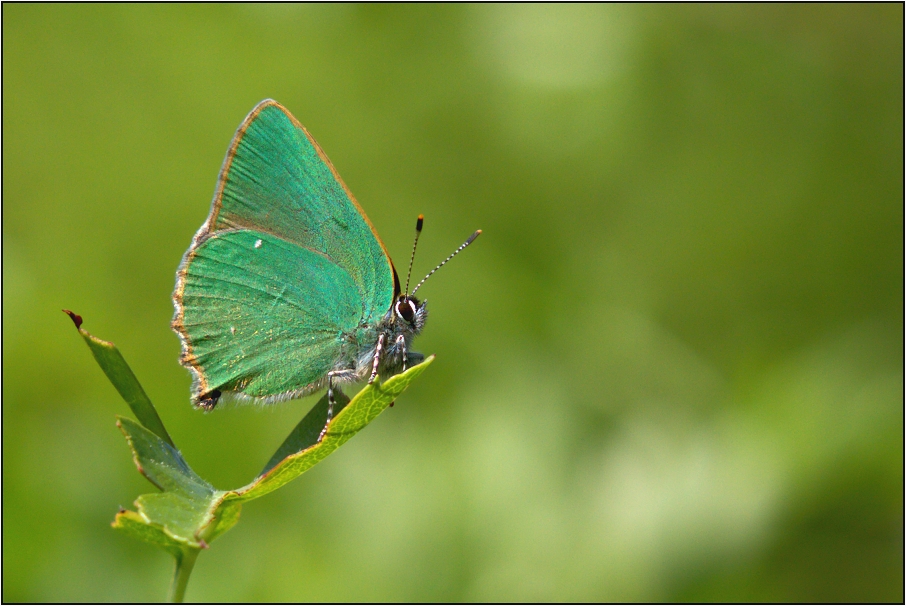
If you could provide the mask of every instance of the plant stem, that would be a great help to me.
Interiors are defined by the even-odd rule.
[[[182,603],[184,598],[186,588],[198,554],[201,549],[187,549],[182,552],[181,556],[176,558],[176,565],[173,579],[170,588],[168,601],[172,603]]]

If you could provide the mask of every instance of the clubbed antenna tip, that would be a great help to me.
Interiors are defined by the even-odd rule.
[[[424,224],[424,216],[420,213],[417,218],[416,231],[407,275],[406,286],[405,292],[408,296],[408,291],[414,259],[418,240]]]

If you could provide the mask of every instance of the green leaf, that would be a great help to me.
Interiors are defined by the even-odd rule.
[[[365,387],[352,400],[340,395],[336,412],[320,442],[318,438],[323,428],[328,404],[326,394],[309,412],[289,435],[256,479],[246,486],[230,491],[218,490],[192,470],[172,441],[154,407],[125,360],[114,344],[98,339],[81,328],[82,317],[64,309],[69,314],[100,366],[135,414],[140,423],[118,415],[117,425],[125,436],[137,469],[162,492],[142,495],[135,501],[136,511],[120,510],[111,526],[137,539],[159,546],[173,555],[177,562],[170,598],[179,602],[184,594],[189,575],[199,551],[238,522],[242,504],[279,488],[317,464],[377,417],[433,362],[434,356],[383,383],[377,381]]]
[[[163,492],[143,495],[136,500],[137,513],[144,522],[158,528],[172,540],[186,547],[202,548],[215,536],[221,534],[238,521],[238,509],[218,511],[224,493],[216,489],[197,475],[187,464],[179,451],[142,426],[127,418],[119,417],[117,423],[124,434],[133,453],[133,459],[139,471]]]
[[[217,490],[193,471],[177,449],[131,419],[119,417],[117,424],[126,437],[138,470],[163,492],[143,495],[134,502],[138,511],[121,513],[113,525],[133,536],[160,546],[173,553],[207,547],[212,540],[227,531],[238,521],[242,503],[262,496],[284,485],[315,465],[361,430],[391,404],[434,360],[432,355],[422,363],[381,383],[377,381],[361,390],[352,400],[340,399],[340,411],[334,416],[322,441],[318,444],[317,439],[324,425],[327,403],[326,396],[319,401],[289,435],[259,477],[245,487],[228,491]]]
[[[159,546],[178,559],[186,548],[185,544],[170,537],[161,527],[151,524],[138,513],[132,511],[124,510],[117,514],[112,524],[113,528],[120,530],[133,538]]]
[[[139,421],[147,428],[173,447],[174,443],[165,428],[156,410],[124,358],[114,344],[97,338],[81,328],[82,317],[68,310],[62,310],[70,316],[100,366],[116,389],[127,403]]]
[[[433,362],[435,356],[429,356],[424,362],[390,378],[384,383],[375,382],[362,389],[332,420],[322,441],[318,443],[317,438],[323,426],[327,405],[326,396],[320,400],[291,433],[259,476],[247,486],[228,492],[225,499],[229,501],[248,501],[273,491],[294,479],[322,460],[362,429],[395,401],[398,396]]]

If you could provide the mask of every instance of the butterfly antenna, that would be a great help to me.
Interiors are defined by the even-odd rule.
[[[407,274],[407,279],[405,292],[408,296],[408,291],[414,259],[418,240],[423,227],[424,217],[420,214],[417,219],[416,231],[409,267]]]
[[[413,290],[411,294],[414,295],[420,287],[424,284],[427,279],[459,253],[473,242],[482,232],[480,229],[474,232],[467,240],[448,257],[425,276],[417,286]]]

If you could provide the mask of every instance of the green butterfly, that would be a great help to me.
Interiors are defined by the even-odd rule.
[[[424,359],[410,349],[413,338],[424,328],[428,305],[414,296],[424,280],[410,294],[401,290],[399,277],[387,251],[367,217],[311,134],[281,105],[270,99],[257,104],[237,130],[224,160],[208,218],[196,234],[177,271],[172,327],[182,341],[181,363],[193,374],[192,401],[200,408],[212,410],[224,394],[266,403],[296,398],[328,386],[328,424],[332,415],[336,391],[340,384],[394,374]],[[432,272],[425,279],[475,239],[480,229]],[[415,243],[423,223],[419,216]]]

